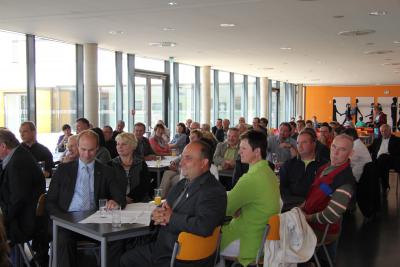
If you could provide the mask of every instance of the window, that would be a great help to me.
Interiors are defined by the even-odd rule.
[[[229,119],[230,117],[230,76],[229,72],[224,72],[220,71],[219,74],[219,90],[218,109],[219,107],[218,113],[218,117],[222,119],[226,119],[225,118]]]
[[[186,119],[190,118],[194,121],[195,113],[195,67],[189,65],[179,64],[179,113],[178,120],[183,123]]]
[[[35,38],[36,54],[36,111],[38,140],[50,149],[55,148],[59,135],[62,134],[62,125],[67,124],[74,128],[76,117],[76,50],[75,45],[38,37]]]
[[[116,122],[116,78],[115,57],[115,53],[112,51],[102,49],[98,49],[98,81],[99,103],[99,128],[105,125],[109,125],[115,128]]]
[[[145,118],[146,106],[147,106],[145,101],[146,91],[146,78],[140,77],[135,77],[135,108],[134,106],[135,111],[135,115],[134,120],[135,118],[135,123],[140,122],[144,122],[142,123],[147,124]]]
[[[26,39],[25,35],[10,32],[0,31],[0,83],[0,125],[7,127],[18,136],[19,127],[22,122],[27,120],[27,88],[26,56]]]
[[[257,96],[256,95],[256,78],[252,76],[248,76],[248,116],[247,120],[249,123],[252,122],[252,119],[257,116],[256,107]]]
[[[123,54],[122,59],[122,72],[123,96],[122,94],[123,100],[123,119],[125,122],[128,129],[129,127],[127,124],[129,120],[128,120],[131,115],[129,104],[128,87],[128,73],[127,58],[127,54]]]
[[[138,69],[148,70],[152,71],[161,72],[165,72],[164,61],[162,60],[152,59],[143,57],[135,56],[135,68]]]
[[[244,97],[243,92],[244,94],[244,76],[239,74],[235,74],[234,77],[234,123],[231,125],[236,125],[236,123],[238,123],[240,117],[244,115],[243,107]]]

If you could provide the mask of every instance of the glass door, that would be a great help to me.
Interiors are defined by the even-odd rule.
[[[146,126],[146,131],[151,132],[158,120],[165,120],[167,114],[163,114],[164,106],[163,100],[164,98],[165,86],[165,82],[166,77],[162,76],[158,76],[141,74],[135,76],[135,122],[143,122]]]

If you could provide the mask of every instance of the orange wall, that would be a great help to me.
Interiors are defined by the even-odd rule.
[[[332,120],[332,99],[335,97],[351,97],[351,106],[355,105],[355,99],[358,97],[374,97],[374,102],[376,103],[378,97],[393,97],[395,96],[400,97],[400,85],[384,85],[382,86],[307,86],[305,93],[305,119],[310,119],[313,115],[317,116],[317,120],[321,122],[327,121],[328,122]],[[389,93],[385,95],[384,91],[389,91]]]

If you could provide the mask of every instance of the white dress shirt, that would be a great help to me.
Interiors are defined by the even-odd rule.
[[[388,148],[389,142],[389,140],[390,138],[385,139],[383,137],[382,140],[380,148],[377,154],[377,158],[382,154],[389,154]]]
[[[350,157],[352,170],[354,176],[357,182],[360,180],[365,164],[369,162],[373,162],[370,154],[366,146],[360,139],[356,139],[353,144],[353,155]]]

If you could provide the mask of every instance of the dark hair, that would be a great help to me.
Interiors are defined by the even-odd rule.
[[[304,123],[309,124],[311,123],[312,124],[314,123],[310,120],[305,120],[307,121]]]
[[[239,132],[239,129],[235,127],[231,127],[227,130],[230,131]]]
[[[36,127],[34,122],[30,121],[26,121],[22,123],[21,123],[20,127],[27,125],[28,125],[31,131],[36,131]]]
[[[334,132],[338,135],[339,135],[346,129],[341,125],[340,125],[334,129]]]
[[[320,129],[323,127],[327,127],[330,133],[332,132],[332,127],[326,122],[325,122],[321,124]]]
[[[286,122],[282,122],[279,126],[279,128],[282,126],[286,126],[289,130],[290,131],[291,131],[291,127],[290,123]]]
[[[91,129],[91,130],[97,134],[99,139],[99,147],[105,146],[105,140],[103,131],[100,128],[96,127]]]
[[[199,141],[195,141],[190,144],[197,144],[201,146],[201,149],[200,154],[203,159],[208,159],[208,161],[209,167],[210,167],[212,163],[213,155],[211,147],[209,144],[201,140]]]
[[[85,119],[87,118],[80,117],[82,118],[78,118],[76,121],[76,123],[80,122],[86,124],[88,128],[89,126],[90,128],[90,124],[89,120]]]
[[[177,126],[179,126],[183,128],[183,129],[182,133],[186,133],[186,128],[185,124],[181,122],[182,123],[178,123]]]
[[[134,124],[134,127],[143,127],[144,131],[146,128],[145,124],[141,122],[138,122]]]
[[[62,131],[64,131],[68,129],[71,129],[71,126],[68,124],[64,124],[62,127]]]
[[[300,125],[305,126],[305,121],[303,120],[297,120],[296,123],[298,124],[302,124]]]
[[[289,124],[291,125],[292,129],[295,129],[297,125],[296,126],[296,122],[292,121],[290,121]]]
[[[359,118],[360,121],[363,121],[363,117],[361,115]]]
[[[195,136],[196,134],[199,139],[203,138],[203,134],[201,130],[199,129],[194,129],[190,131],[190,135],[194,134]]]
[[[340,133],[345,134],[353,138],[353,140],[355,140],[359,138],[358,135],[357,130],[353,128],[347,128],[345,129]]]
[[[261,155],[262,159],[266,159],[267,141],[267,137],[264,133],[257,131],[253,130],[249,130],[241,135],[240,138],[241,142],[243,140],[248,140],[248,142],[253,151],[257,148],[260,148]]]
[[[269,122],[267,118],[263,117],[261,119],[260,117],[260,122],[262,122],[266,124],[264,125],[268,125]]]
[[[260,118],[258,117],[254,117],[253,120],[257,120],[258,123],[260,123]]]
[[[0,143],[4,143],[8,149],[12,149],[18,146],[19,145],[19,141],[18,140],[12,132],[7,129],[1,129],[0,132]]]
[[[315,130],[312,128],[306,128],[302,130],[299,134],[299,136],[302,135],[306,135],[310,136],[310,137],[312,141],[312,142],[316,142],[317,138],[317,136]]]
[[[112,131],[113,131],[113,128],[109,125],[105,125],[103,128],[103,129],[106,128]]]

